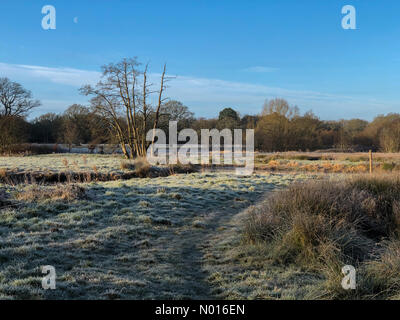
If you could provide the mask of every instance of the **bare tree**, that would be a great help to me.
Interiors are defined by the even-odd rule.
[[[0,116],[19,116],[24,117],[32,109],[41,105],[38,100],[33,100],[31,92],[25,89],[18,83],[10,81],[8,78],[0,78],[0,104],[3,108],[0,112]]]
[[[151,91],[152,85],[148,79],[148,65],[145,66],[144,70],[138,70],[141,64],[134,58],[124,59],[118,63],[114,64],[113,63],[102,67],[103,74],[100,82],[94,87],[87,85],[81,88],[81,93],[93,96],[91,101],[93,110],[107,120],[112,128],[121,146],[123,152],[126,158],[133,158],[136,156],[145,156],[147,148],[150,143],[146,141],[146,135],[148,130],[152,128],[155,129],[158,124],[161,106],[164,101],[163,94],[166,87],[166,66],[164,66],[158,91]],[[156,94],[158,95],[154,106],[151,102],[151,95]]]

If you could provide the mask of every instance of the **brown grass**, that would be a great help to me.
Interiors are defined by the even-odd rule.
[[[197,171],[196,167],[192,164],[191,163],[187,164],[183,164],[179,162],[176,164],[168,166],[171,173],[172,174],[181,174],[192,173]]]
[[[393,274],[400,270],[400,177],[387,175],[373,176],[362,175],[351,178],[345,181],[329,181],[311,182],[293,185],[287,189],[274,193],[262,205],[251,210],[247,219],[244,235],[245,242],[266,246],[270,253],[268,258],[283,266],[296,265],[313,272],[322,273],[326,279],[324,295],[335,298],[358,298],[375,297],[384,298],[400,295],[400,276]],[[341,268],[348,264],[355,266],[360,274],[360,282],[356,291],[345,292],[340,285],[342,277]]]
[[[296,152],[292,151],[290,152],[261,153],[256,154],[256,159],[263,159],[267,161],[274,160],[282,159],[297,160],[310,160],[312,161],[325,160],[352,161],[353,162],[368,161],[369,157],[368,152],[356,152],[352,153],[340,152]],[[374,152],[373,155],[374,160],[379,162],[384,161],[400,161],[400,153],[392,153]]]
[[[27,188],[22,191],[17,191],[15,194],[15,199],[22,201],[35,202],[49,199],[54,200],[71,201],[85,198],[86,194],[84,188],[80,186],[72,184],[68,184],[64,185],[62,184],[58,184],[54,186],[43,186],[35,184]]]
[[[148,162],[146,158],[139,157],[134,160],[127,160],[123,161],[120,163],[120,167],[122,170],[126,170],[135,171],[142,174],[146,174],[149,170],[151,166]]]
[[[7,169],[3,168],[0,168],[0,178],[5,179],[7,176]]]

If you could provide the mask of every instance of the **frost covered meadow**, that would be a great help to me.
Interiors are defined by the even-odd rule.
[[[263,194],[307,177],[301,174],[260,173],[249,177],[240,177],[228,172],[199,172],[188,174],[174,174],[166,177],[146,178],[100,182],[53,184],[2,184],[2,206],[0,217],[0,298],[5,299],[154,299],[213,298],[218,296],[220,288],[215,279],[220,271],[214,269],[209,257],[219,255],[212,237],[230,228],[229,220],[237,213],[256,202]],[[51,155],[45,156],[0,158],[0,167],[27,171],[34,170],[64,170],[66,161],[83,171],[95,166],[100,170],[120,170],[121,159],[110,156]],[[56,267],[57,285],[56,290],[43,290],[41,286],[42,275],[40,269],[44,264]],[[240,232],[235,237],[240,240]]]
[[[142,159],[128,161],[113,155],[54,154],[33,156],[0,157],[0,299],[333,299],[398,298],[398,288],[400,216],[400,179],[395,173],[397,161],[390,172],[386,169],[389,158],[377,159],[374,174],[365,173],[365,155],[345,159],[325,156],[289,154],[256,157],[256,169],[251,176],[238,176],[232,167],[205,167],[189,165],[154,167]],[[342,267],[349,264],[356,266],[359,280],[357,290],[347,291],[341,287]],[[41,266],[55,266],[56,274],[56,290],[43,290]],[[53,177],[65,177],[62,182]]]
[[[18,173],[43,172],[58,172],[71,170],[74,171],[91,171],[95,170],[100,172],[115,173],[122,173],[120,165],[122,158],[114,155],[84,154],[44,154],[46,155],[18,156],[0,157],[0,169]]]

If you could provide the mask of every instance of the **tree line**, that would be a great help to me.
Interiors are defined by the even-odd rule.
[[[94,86],[85,85],[80,89],[81,93],[91,98],[88,106],[77,104],[71,105],[62,114],[46,113],[28,122],[27,117],[32,109],[40,106],[40,102],[32,98],[32,93],[17,83],[5,78],[0,78],[0,152],[6,152],[16,145],[26,143],[38,143],[47,144],[62,143],[70,146],[84,144],[94,145],[103,144],[119,144],[125,156],[129,158],[144,156],[150,143],[154,142],[156,129],[163,129],[168,135],[168,125],[170,120],[178,122],[178,130],[185,128],[192,128],[200,134],[201,129],[255,129],[255,148],[260,151],[272,152],[283,151],[310,151],[326,149],[361,151],[371,150],[387,152],[400,152],[400,114],[379,115],[370,122],[360,119],[356,119],[328,121],[319,119],[311,110],[301,115],[298,106],[291,106],[285,99],[277,98],[265,102],[260,115],[241,115],[231,107],[223,108],[217,118],[196,118],[187,106],[177,100],[168,100],[164,97],[167,83],[170,79],[166,76],[166,65],[162,70],[158,87],[153,86],[149,80],[148,65],[143,66],[135,58],[122,60],[118,63],[104,66],[102,79]],[[148,137],[148,131],[153,132],[152,139]]]

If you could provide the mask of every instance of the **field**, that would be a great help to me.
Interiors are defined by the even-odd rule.
[[[277,171],[317,172],[326,173],[364,173],[369,171],[369,153],[337,153],[315,152],[281,152],[279,153],[260,153],[255,155],[255,167],[260,170]],[[400,170],[400,155],[397,153],[373,153],[373,158],[372,167],[374,172],[391,172]]]
[[[2,185],[7,203],[0,215],[1,240],[0,247],[0,288],[1,298],[41,299],[45,298],[68,299],[155,299],[210,298],[215,297],[217,288],[212,287],[208,278],[206,255],[213,247],[208,238],[226,227],[226,222],[234,215],[257,200],[264,193],[287,185],[294,180],[307,178],[300,174],[257,174],[251,177],[240,177],[227,173],[209,173],[177,174],[167,177],[135,179],[123,181],[96,182],[68,185]],[[54,265],[57,273],[57,289],[45,291],[41,287],[42,276],[40,270],[41,265]],[[35,170],[48,169],[56,170],[62,167],[63,156],[57,159],[50,155],[45,163],[27,158],[17,159],[21,163],[31,163]],[[99,168],[116,165],[119,169],[119,160],[106,158],[102,166],[98,157],[92,157]],[[21,170],[29,170],[29,167],[21,165]],[[5,162],[11,158],[2,158]],[[18,161],[12,164],[18,166]]]
[[[0,191],[0,299],[300,299],[397,298],[400,286],[393,272],[400,269],[400,246],[397,240],[400,228],[400,180],[381,172],[375,175],[352,175],[348,169],[330,172],[303,170],[300,164],[295,170],[261,168],[257,162],[257,169],[252,176],[236,176],[232,170],[201,170],[197,172],[180,174],[170,171],[167,176],[81,182],[77,181],[45,183],[2,183]],[[6,173],[59,172],[85,172],[94,168],[100,172],[121,174],[138,165],[110,155],[87,155],[60,154],[35,156],[0,158],[0,166]],[[258,155],[257,161],[293,161],[320,166],[343,164],[356,166],[365,161],[365,155],[331,155],[329,160],[315,159],[316,154],[288,154]],[[361,288],[353,292],[347,292],[340,287],[341,267],[346,264],[355,265],[362,275]],[[58,284],[55,290],[43,290],[41,268],[45,265],[55,266]],[[375,162],[399,161],[394,157]]]
[[[0,157],[0,168],[12,172],[18,173],[41,172],[60,172],[70,170],[77,172],[82,171],[91,171],[96,170],[105,173],[120,173],[124,171],[120,168],[120,163],[122,162],[122,158],[114,155],[80,154],[49,154],[45,155],[36,155],[24,157],[20,156]]]

